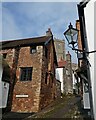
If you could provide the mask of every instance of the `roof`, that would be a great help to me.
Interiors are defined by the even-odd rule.
[[[24,39],[12,40],[8,41],[4,41],[0,42],[0,47],[3,49],[14,48],[15,47],[22,46],[24,46],[22,47],[31,45],[35,44],[39,44],[39,45],[43,44],[52,38],[50,37],[52,36],[42,36],[42,37],[28,38]]]
[[[53,36],[40,36],[42,37],[28,38],[27,38],[15,40],[4,41],[0,42],[0,48],[4,50],[5,49],[7,49],[19,47],[24,47],[34,45],[44,45],[45,43],[45,45],[51,40],[53,40]],[[54,45],[53,43],[54,54],[55,60],[54,61],[56,64],[57,66],[57,59],[55,50]]]
[[[58,63],[58,67],[61,68],[66,66],[66,61],[64,60],[60,60]]]

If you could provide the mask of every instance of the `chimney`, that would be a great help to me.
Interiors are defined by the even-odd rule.
[[[79,31],[78,36],[78,48],[82,50],[82,43],[81,38],[80,25],[80,21],[78,20],[76,20],[76,29],[80,30]]]
[[[70,55],[70,52],[69,51],[66,53]]]
[[[53,35],[50,28],[49,27],[47,32],[46,30],[46,36],[52,36]]]
[[[69,51],[68,51],[66,55],[66,61],[70,61],[71,63],[71,55]]]

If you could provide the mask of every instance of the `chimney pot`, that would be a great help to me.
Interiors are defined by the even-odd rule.
[[[48,31],[46,31],[46,36],[52,36],[51,28],[48,28]]]

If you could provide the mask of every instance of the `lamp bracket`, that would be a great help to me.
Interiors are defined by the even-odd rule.
[[[84,53],[89,53],[87,54],[91,53],[95,53],[96,51],[96,50],[88,52],[89,51],[78,49],[72,48],[72,50],[74,50],[78,52],[78,51]]]

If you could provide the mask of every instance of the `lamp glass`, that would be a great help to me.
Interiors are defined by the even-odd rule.
[[[69,28],[64,34],[67,40],[69,45],[73,47],[77,46],[78,34],[78,30],[72,27],[72,25],[70,26],[69,24]]]

